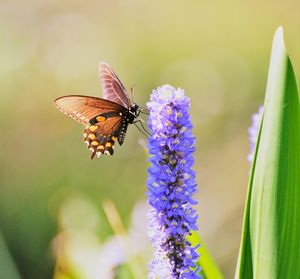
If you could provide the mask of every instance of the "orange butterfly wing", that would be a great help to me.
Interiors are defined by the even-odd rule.
[[[56,107],[65,114],[71,117],[77,121],[82,124],[87,125],[91,119],[100,114],[111,111],[124,111],[124,108],[116,103],[103,99],[95,97],[84,96],[80,95],[71,95],[67,96],[64,96],[56,99],[55,102]]]
[[[96,123],[93,125],[88,125],[84,132],[84,140],[88,147],[92,152],[91,158],[93,158],[97,153],[98,157],[103,154],[113,155],[114,151],[114,145],[116,141],[119,137],[119,133],[122,123],[122,117],[111,117],[104,120],[101,119],[101,122]],[[96,118],[103,118],[102,114]]]
[[[125,108],[116,103],[104,99],[93,97],[77,95],[63,96],[55,100],[55,104],[57,108],[80,123],[85,125],[86,127],[84,131],[84,141],[87,143],[88,147],[92,152],[91,159],[97,154],[99,156],[102,154],[112,155],[115,142],[116,142],[117,138],[120,144],[123,142],[120,137],[120,130],[125,127],[126,130],[127,124],[124,123],[123,116],[127,111]]]

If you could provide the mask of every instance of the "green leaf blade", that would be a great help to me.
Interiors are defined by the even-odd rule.
[[[300,230],[300,113],[299,99],[294,72],[289,58],[286,52],[283,39],[283,31],[280,26],[274,37],[268,81],[264,106],[264,114],[259,138],[253,164],[249,186],[240,254],[235,278],[300,278],[299,260],[300,250],[299,242]]]
[[[192,246],[196,246],[200,243],[200,247],[197,250],[200,256],[199,256],[198,260],[198,264],[201,268],[201,275],[202,275],[204,279],[222,279],[224,278],[216,263],[197,232],[193,231],[192,232],[191,236],[188,237],[188,241],[190,241],[192,245]]]

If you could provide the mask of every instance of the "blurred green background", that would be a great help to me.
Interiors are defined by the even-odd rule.
[[[247,132],[251,116],[263,101],[272,39],[277,26],[284,25],[285,39],[299,81],[300,75],[300,4],[298,0],[284,1],[169,1],[101,1],[9,1],[1,0],[0,7],[0,121],[1,126],[0,187],[0,230],[3,238],[0,242],[0,269],[11,278],[19,272],[20,278],[53,278],[55,259],[53,240],[63,227],[64,209],[67,204],[71,226],[75,230],[91,223],[99,242],[103,243],[113,232],[101,206],[104,200],[111,200],[115,205],[126,227],[130,226],[132,209],[138,200],[145,200],[147,169],[144,149],[137,143],[143,136],[134,126],[130,127],[124,144],[121,149],[118,145],[114,156],[91,161],[85,145],[82,140],[83,126],[59,112],[53,105],[53,100],[61,95],[78,94],[101,96],[101,85],[99,81],[97,67],[99,61],[106,61],[111,65],[128,89],[134,83],[136,87],[135,101],[144,107],[152,90],[165,83],[184,88],[191,99],[191,111],[197,143],[196,166],[199,191],[197,195],[200,233],[219,265],[226,278],[233,278],[239,245],[249,168],[246,158],[249,151]]]

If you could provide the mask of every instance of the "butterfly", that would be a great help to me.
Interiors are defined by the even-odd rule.
[[[92,160],[96,154],[99,158],[102,154],[113,155],[116,141],[121,145],[123,144],[128,126],[129,125],[142,120],[136,120],[142,110],[136,103],[132,102],[125,88],[116,74],[108,64],[104,62],[100,62],[99,67],[99,72],[102,83],[103,98],[79,95],[72,95],[60,97],[54,101],[57,108],[64,113],[85,126],[85,129],[83,134],[84,140],[88,147],[88,149],[92,151],[91,156]]]

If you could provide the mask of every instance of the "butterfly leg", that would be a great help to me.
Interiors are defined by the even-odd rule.
[[[149,115],[149,110],[146,108],[140,108],[140,112],[144,114]]]
[[[147,137],[151,135],[145,128],[143,124],[143,120],[140,119],[136,120],[132,123]],[[141,127],[142,128],[138,127],[137,123],[140,123]]]
[[[144,136],[148,137],[148,133],[147,135],[143,130],[138,127],[136,123],[133,123],[137,128]]]

